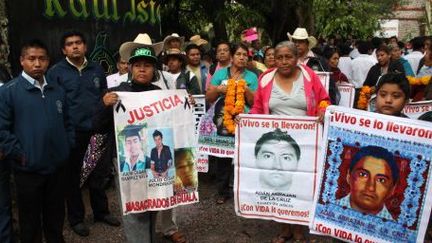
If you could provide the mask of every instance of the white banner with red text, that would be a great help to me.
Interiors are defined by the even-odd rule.
[[[236,156],[234,161],[235,169],[234,191],[235,201],[235,208],[237,215],[248,218],[257,218],[278,221],[277,222],[309,225],[314,193],[317,182],[318,157],[320,153],[320,143],[322,135],[322,127],[315,117],[295,117],[264,115],[251,115],[241,114],[239,123],[236,130]]]
[[[120,102],[115,105],[114,112],[115,129],[117,150],[117,156],[122,207],[123,214],[135,213],[164,210],[186,204],[194,203],[199,201],[198,191],[197,166],[195,123],[192,106],[185,90],[156,90],[158,91],[134,92],[117,92]]]
[[[427,122],[351,109],[337,106],[329,106],[325,114],[322,158],[319,175],[320,179],[320,184],[315,195],[313,214],[310,229],[312,233],[327,235],[350,242],[423,242],[429,219],[431,207],[431,168],[430,164],[432,157],[432,124]]]

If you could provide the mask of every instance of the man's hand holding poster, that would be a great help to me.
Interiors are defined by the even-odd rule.
[[[313,233],[328,235],[350,242],[421,242],[424,237],[429,218],[431,206],[430,164],[432,156],[432,126],[428,123],[363,111],[331,106],[327,110],[325,117],[324,142],[320,180],[321,184],[318,188],[315,198],[313,216],[310,228]]]
[[[198,202],[198,183],[196,167],[197,156],[195,150],[196,143],[195,124],[192,107],[185,90],[170,90],[168,91],[149,91],[144,94],[135,92],[117,92],[120,101],[115,107],[114,112],[115,130],[117,147],[120,188],[123,213],[125,214],[168,209],[178,205]]]
[[[268,219],[286,223],[291,223],[307,225],[310,219],[314,190],[316,190],[318,157],[320,153],[320,143],[322,135],[322,128],[315,117],[292,117],[261,115],[242,115],[236,130],[236,145],[234,193],[235,197],[235,210],[238,215],[249,218],[255,218]]]

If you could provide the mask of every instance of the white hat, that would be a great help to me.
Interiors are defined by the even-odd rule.
[[[181,38],[177,33],[172,33],[172,34],[165,37],[163,41],[163,50],[168,50],[166,49],[173,48],[167,46],[170,41],[173,40],[178,40],[181,44],[180,49],[184,44],[184,39],[183,35]]]
[[[163,43],[164,42],[160,42],[153,44],[151,39],[150,36],[146,33],[141,33],[137,35],[137,37],[131,42],[126,42],[121,45],[119,49],[119,53],[121,58],[125,60],[129,60],[130,56],[131,58],[132,51],[140,47],[151,46],[154,50],[156,57],[162,51]]]
[[[309,36],[307,30],[304,28],[296,28],[292,36],[289,32],[287,34],[290,41],[294,40],[292,39],[299,40],[308,40],[309,45],[309,49],[311,49],[316,46],[317,42],[316,38],[312,36]]]

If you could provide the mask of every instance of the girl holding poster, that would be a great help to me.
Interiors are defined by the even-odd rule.
[[[285,41],[278,44],[275,48],[275,54],[276,68],[270,69],[263,73],[260,79],[258,88],[254,98],[254,103],[252,108],[249,113],[252,114],[267,114],[293,116],[318,116],[321,120],[325,112],[325,108],[330,104],[329,96],[320,81],[318,76],[308,67],[302,64],[297,65],[298,53],[296,46],[293,42]],[[271,241],[274,243],[283,243],[293,238],[297,241],[304,241],[303,228],[298,225],[283,224],[281,233]]]

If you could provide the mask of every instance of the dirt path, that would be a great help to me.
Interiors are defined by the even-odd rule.
[[[247,219],[236,216],[234,210],[234,203],[232,199],[221,205],[215,204],[216,184],[208,175],[200,175],[200,202],[196,204],[176,208],[177,216],[177,221],[180,229],[191,243],[205,243],[209,242],[220,243],[241,243],[270,242],[272,237],[276,236],[280,228],[279,224],[273,221],[261,220]],[[93,242],[126,242],[122,227],[112,227],[99,223],[93,223],[90,213],[88,213],[86,222],[90,225],[90,236],[83,238],[73,233],[66,223],[64,233],[66,242],[82,243]],[[114,189],[110,189],[108,193],[111,211],[120,218],[120,212],[117,197]],[[312,238],[320,242],[337,242],[331,239],[313,236]],[[170,243],[159,234],[158,242],[165,243]],[[87,212],[90,212],[87,193],[85,196]],[[306,237],[311,237],[307,233]]]

